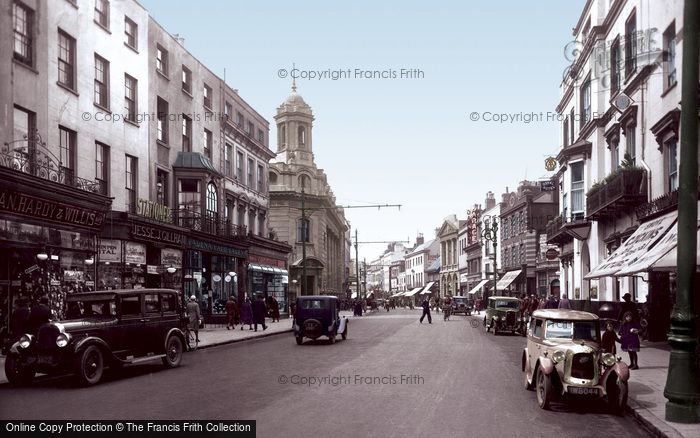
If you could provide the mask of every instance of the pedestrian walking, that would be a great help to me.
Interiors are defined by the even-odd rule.
[[[622,298],[623,298],[623,302],[618,316],[618,321],[623,322],[625,314],[629,312],[632,316],[633,321],[639,321],[639,314],[638,309],[636,303],[632,302],[630,293],[625,293]]]
[[[192,295],[189,301],[186,306],[186,311],[188,316],[189,322],[189,329],[195,333],[196,342],[200,342],[199,339],[198,334],[200,323],[201,325],[202,316],[199,304],[197,303],[197,299],[195,295]]]
[[[558,307],[558,305],[553,294],[551,294],[547,300],[545,305],[544,308],[547,309],[557,309]]]
[[[263,332],[267,327],[265,323],[265,319],[267,314],[267,307],[264,302],[262,294],[258,294],[257,299],[253,302],[252,306],[253,318],[254,331],[257,331],[258,324],[262,324]]]
[[[241,306],[241,330],[243,330],[245,324],[249,325],[249,330],[253,330],[253,314],[252,305],[250,299],[246,296],[245,300]]]
[[[270,301],[271,313],[272,322],[276,322],[275,321],[279,322],[280,316],[279,302],[277,301],[275,297],[271,297]]]
[[[10,327],[13,339],[18,339],[23,335],[29,333],[31,325],[30,324],[30,303],[28,298],[20,297],[15,302],[15,308],[12,314]]]
[[[529,312],[531,316],[533,312],[539,308],[539,301],[537,297],[533,294],[530,297],[530,299]]]
[[[624,316],[624,321],[620,329],[621,348],[628,353],[630,360],[630,369],[638,369],[638,356],[637,354],[640,349],[640,342],[638,334],[641,328],[639,322],[634,320],[632,312],[627,311]]]
[[[571,309],[570,301],[569,300],[567,294],[564,294],[562,298],[559,302],[558,305],[558,309]]]
[[[230,295],[226,303],[225,308],[227,315],[227,330],[235,329],[236,319],[238,311],[238,308],[233,296],[234,295]]]
[[[620,339],[614,330],[614,326],[612,322],[608,321],[604,332],[602,336],[601,346],[603,353],[607,353],[616,354],[616,342],[621,342]]]
[[[480,315],[480,313],[482,306],[482,299],[483,298],[479,297],[475,300],[475,308],[477,315]]]
[[[430,306],[429,302],[426,297],[425,299],[424,297],[422,304],[423,313],[419,321],[421,323],[422,323],[424,318],[427,316],[429,324],[432,324],[432,319],[430,311]]]

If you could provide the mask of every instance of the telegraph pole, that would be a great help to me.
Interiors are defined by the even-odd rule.
[[[697,245],[696,237],[697,223],[698,161],[698,92],[699,70],[698,64],[700,8],[700,3],[696,0],[685,0],[684,10],[681,106],[680,125],[680,141],[678,205],[677,286],[676,300],[671,316],[671,328],[668,340],[672,348],[670,355],[668,372],[664,395],[668,400],[665,407],[665,418],[669,421],[683,423],[700,423],[700,380],[697,325],[694,304],[694,297]]]
[[[356,259],[355,257],[356,265],[356,295],[359,300],[360,297],[360,287],[359,266],[359,259],[358,238],[358,231],[356,227],[355,234],[355,249]]]

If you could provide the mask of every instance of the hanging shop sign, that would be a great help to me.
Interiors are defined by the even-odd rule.
[[[131,231],[132,237],[145,240],[170,243],[177,245],[181,245],[183,241],[183,235],[179,233],[159,228],[144,225],[134,224]]]
[[[0,189],[0,211],[3,211],[24,216],[66,225],[72,225],[81,226],[97,230],[101,228],[105,217],[105,213],[95,210],[71,205],[67,203],[48,200],[43,198],[29,195],[6,189]]]
[[[137,201],[136,214],[151,219],[168,223],[172,222],[172,215],[170,207],[144,199],[140,198]]]
[[[132,242],[126,242],[125,253],[125,263],[142,264],[146,264],[146,247],[144,244]]]
[[[158,270],[158,266],[154,265],[147,265],[147,274],[155,274],[155,275],[159,274]]]
[[[99,260],[102,262],[120,262],[121,258],[122,248],[120,240],[101,239],[99,243]]]
[[[168,248],[162,248],[161,251],[161,264],[166,267],[172,267],[180,269],[182,268],[182,251],[180,250]]]

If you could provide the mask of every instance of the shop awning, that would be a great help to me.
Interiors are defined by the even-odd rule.
[[[481,280],[477,285],[468,292],[468,294],[474,294],[478,292],[481,288],[482,287],[490,281],[488,280]]]
[[[497,282],[496,287],[497,290],[503,290],[507,288],[520,274],[523,270],[516,270],[510,271],[505,273],[501,279]]]
[[[584,279],[593,279],[608,276],[617,276],[619,271],[628,268],[643,256],[648,253],[651,247],[660,240],[676,221],[677,216],[677,212],[672,212],[648,222],[641,224],[633,234],[614,252],[606,259],[585,276]]]
[[[677,255],[676,246],[670,251],[651,266],[651,270],[666,271],[673,271],[677,269]],[[700,272],[700,252],[696,252],[696,272]],[[698,248],[700,248],[700,227],[697,232],[697,236]]]
[[[262,266],[261,266],[257,264],[249,263],[248,268],[249,270],[262,272],[263,271]]]
[[[392,298],[398,297],[404,295],[405,291],[401,291],[403,292],[399,292],[394,294],[389,297]]]
[[[408,297],[409,297],[413,296],[419,292],[422,288],[418,287],[417,287],[408,292],[406,292],[402,295]]]
[[[434,282],[429,282],[423,289],[420,293],[421,294],[429,294],[431,293],[430,288],[436,283]]]

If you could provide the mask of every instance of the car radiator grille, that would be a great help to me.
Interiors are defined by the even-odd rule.
[[[50,349],[56,347],[56,340],[60,332],[58,328],[54,325],[43,325],[39,330],[37,340],[37,344],[39,348],[44,349]]]
[[[506,317],[505,320],[507,325],[514,325],[516,321],[516,316],[515,312],[511,311],[509,311],[506,313]]]
[[[594,356],[589,353],[578,353],[573,356],[571,364],[571,377],[581,379],[593,379],[595,376],[595,363]]]

